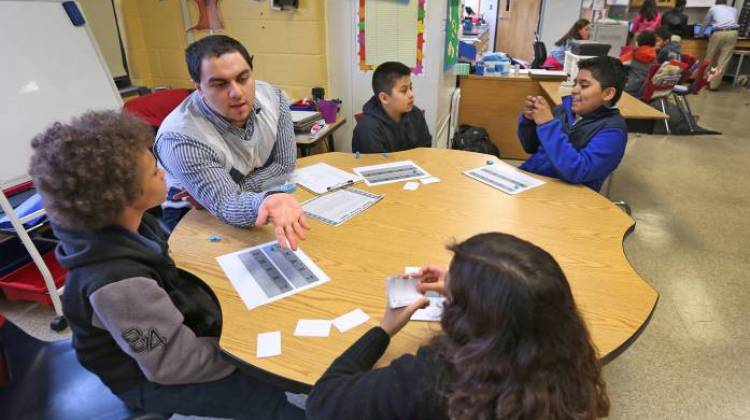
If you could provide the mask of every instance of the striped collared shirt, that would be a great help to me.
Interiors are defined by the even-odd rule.
[[[159,133],[159,138],[154,147],[154,151],[161,165],[199,202],[213,214],[225,222],[237,226],[245,227],[254,225],[260,205],[266,196],[268,189],[289,177],[294,170],[296,161],[296,146],[293,125],[288,103],[282,92],[276,88],[280,101],[280,109],[276,139],[271,155],[265,164],[247,174],[242,174],[234,169],[227,171],[214,150],[202,142],[177,132],[169,132]],[[209,107],[202,98],[198,103],[199,111],[217,130],[222,137],[234,134],[244,141],[251,141],[257,114],[264,111],[256,102],[244,129],[236,127]]]

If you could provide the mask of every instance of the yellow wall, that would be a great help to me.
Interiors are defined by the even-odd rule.
[[[295,12],[271,11],[268,0],[220,0],[219,4],[225,25],[223,33],[239,40],[255,58],[253,63],[257,79],[266,81],[283,89],[293,98],[308,97],[313,86],[327,86],[324,0],[300,0],[300,8]],[[119,0],[130,73],[134,84],[150,86],[169,85],[173,87],[190,87],[191,83],[184,60],[184,52],[187,42],[178,0]],[[197,8],[193,0],[188,0],[192,23],[197,23]],[[208,31],[191,31],[195,40],[207,35]]]

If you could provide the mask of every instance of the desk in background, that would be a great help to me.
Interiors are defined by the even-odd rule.
[[[625,92],[622,92],[622,95],[617,104],[621,114],[628,124],[628,130],[638,132],[644,131],[652,133],[655,122],[665,120],[669,118],[667,115]],[[545,97],[556,106],[562,102],[562,96],[570,94],[570,89],[562,88],[559,82],[539,82]]]
[[[217,295],[223,312],[223,327],[220,346],[231,358],[285,379],[287,385],[305,391],[321,376],[330,363],[370,328],[378,324],[385,308],[385,279],[387,275],[401,272],[405,267],[430,263],[448,265],[451,255],[445,248],[446,244],[466,239],[480,232],[497,231],[513,234],[541,246],[555,257],[567,276],[578,306],[590,329],[593,341],[605,361],[612,359],[629,345],[646,325],[656,304],[658,293],[634,271],[624,254],[622,243],[624,235],[632,229],[634,221],[604,197],[583,186],[576,186],[555,180],[516,196],[510,196],[464,176],[462,172],[485,164],[488,155],[453,150],[422,148],[391,154],[387,159],[379,154],[362,155],[360,159],[349,153],[327,153],[299,159],[300,168],[321,161],[349,171],[352,167],[410,159],[441,179],[440,183],[422,186],[416,191],[404,191],[401,183],[370,187],[358,183],[356,188],[386,194],[382,201],[340,226],[334,227],[314,221],[305,241],[301,245],[305,252],[331,278],[330,282],[284,299],[249,311],[217,263],[216,257],[275,239],[271,225],[251,230],[232,227],[221,222],[206,211],[190,211],[178,224],[169,241],[176,264],[202,278]],[[371,316],[369,322],[343,334],[334,329],[328,338],[294,337],[293,333],[298,319],[331,319],[359,307]],[[387,351],[376,366],[383,366],[404,353],[413,353],[440,329],[438,323],[410,322],[392,341]],[[256,359],[256,339],[258,332],[282,331],[282,356]],[[301,202],[313,196],[303,189],[294,194]],[[211,235],[221,235],[221,242],[209,242]]]
[[[295,134],[295,139],[297,147],[300,149],[300,155],[303,157],[309,156],[311,148],[317,143],[322,140],[326,140],[326,152],[334,152],[334,144],[333,133],[342,125],[346,122],[346,119],[338,116],[336,122],[327,125],[314,137],[308,134]]]

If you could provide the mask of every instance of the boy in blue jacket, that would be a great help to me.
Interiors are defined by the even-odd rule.
[[[604,180],[615,170],[623,157],[627,140],[627,127],[624,119],[615,105],[621,96],[626,77],[625,69],[619,60],[609,57],[594,57],[579,62],[579,71],[571,95],[563,97],[561,105],[552,110],[543,97],[528,97],[519,120],[518,136],[525,151],[533,155],[520,168],[527,171],[577,184],[583,184],[596,191],[600,189]]]

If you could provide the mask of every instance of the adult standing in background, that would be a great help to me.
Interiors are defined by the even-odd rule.
[[[655,31],[656,28],[661,25],[662,17],[658,11],[654,0],[644,0],[638,14],[634,19],[631,31],[632,34],[637,34],[644,31]]]
[[[718,90],[721,83],[724,72],[732,56],[738,37],[737,10],[733,7],[727,5],[727,0],[716,0],[716,5],[710,8],[704,19],[703,32],[704,37],[709,24],[715,29],[709,39],[706,56],[705,58],[711,60],[711,65],[719,68],[719,74],[709,83],[709,89],[713,91]]]
[[[674,8],[666,12],[662,16],[662,25],[667,27],[673,35],[678,35],[682,38],[688,37],[688,17],[684,12],[686,5],[686,0],[677,0]]]

